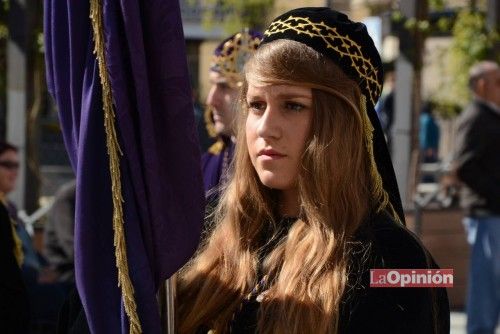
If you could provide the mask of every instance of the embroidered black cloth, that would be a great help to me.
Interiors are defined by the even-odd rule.
[[[381,94],[383,82],[383,75],[382,62],[376,48],[363,23],[351,21],[345,14],[326,7],[310,7],[294,9],[274,19],[265,32],[261,45],[280,39],[287,39],[297,41],[307,45],[320,53],[329,57],[349,76],[358,84],[366,98],[374,106]]]
[[[364,333],[418,334],[427,333],[433,333],[442,334],[450,332],[449,306],[446,288],[369,288],[369,268],[406,268],[410,269],[431,268],[439,268],[417,240],[406,228],[393,222],[390,218],[384,215],[380,215],[372,220],[365,228],[356,234],[355,240],[364,246],[371,245],[366,262],[362,260],[366,252],[353,252],[351,268],[348,283],[348,288],[342,300],[340,308],[339,333],[345,334]],[[244,302],[241,309],[236,315],[231,325],[231,334],[252,334],[256,333],[258,314],[260,304],[254,295],[250,300]],[[432,312],[435,307],[437,320],[433,320]],[[430,258],[432,263],[427,263]]]

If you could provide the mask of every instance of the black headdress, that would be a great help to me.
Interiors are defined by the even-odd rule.
[[[310,7],[294,9],[274,19],[264,34],[261,45],[280,39],[294,40],[310,47],[329,58],[357,83],[362,93],[360,104],[363,114],[367,148],[371,161],[371,174],[374,181],[374,192],[382,196],[383,200],[378,209],[386,209],[402,222],[404,222],[404,214],[392,163],[382,129],[374,108],[382,90],[383,80],[383,72],[381,59],[364,24],[352,21],[344,14],[326,7]]]

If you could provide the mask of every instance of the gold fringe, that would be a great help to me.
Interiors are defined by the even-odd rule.
[[[210,138],[215,138],[217,137],[217,133],[215,129],[215,124],[212,118],[213,117],[212,113],[212,109],[210,106],[206,106],[204,113],[204,118],[205,126],[208,134]]]
[[[17,233],[15,227],[14,223],[11,218],[10,220],[11,220],[10,224],[14,243],[13,250],[14,255],[16,259],[18,266],[21,267],[24,261],[24,253],[22,247],[22,242]]]
[[[0,205],[3,205],[8,213],[9,221],[11,228],[14,245],[13,246],[13,253],[16,259],[18,266],[21,267],[24,261],[24,254],[22,246],[22,242],[18,235],[16,230],[17,222],[13,220],[8,209],[9,208],[9,204],[5,193],[0,192]]]
[[[137,308],[134,296],[134,289],[130,279],[128,266],[124,227],[123,210],[122,206],[123,200],[121,186],[120,157],[123,154],[120,148],[114,123],[115,117],[112,102],[112,95],[105,56],[103,17],[102,16],[102,5],[101,0],[91,0],[90,13],[90,17],[92,21],[95,45],[94,53],[97,57],[102,88],[102,93],[104,117],[106,136],[106,142],[109,158],[109,165],[111,177],[113,209],[113,223],[116,264],[118,271],[118,286],[121,287],[125,311],[128,317],[130,325],[130,334],[136,334],[143,333],[137,312]]]
[[[224,143],[221,139],[218,139],[217,141],[208,148],[208,152],[214,155],[220,154],[224,148],[225,144]]]
[[[390,200],[389,196],[383,186],[383,182],[378,170],[375,159],[373,149],[373,133],[374,129],[369,118],[366,105],[367,101],[365,96],[361,93],[361,104],[360,106],[362,119],[365,135],[365,144],[369,155],[370,171],[370,176],[373,181],[372,196],[380,201],[377,209],[377,213],[385,209],[388,210],[389,214],[399,223],[402,223]]]

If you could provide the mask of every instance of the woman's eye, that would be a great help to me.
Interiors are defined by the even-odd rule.
[[[285,108],[288,110],[297,112],[302,111],[305,107],[305,106],[299,103],[293,102],[286,102],[285,104]]]
[[[265,107],[264,103],[258,102],[249,102],[248,104],[248,108],[255,112],[262,112],[265,108]]]

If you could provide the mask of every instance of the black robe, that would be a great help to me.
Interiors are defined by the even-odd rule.
[[[450,312],[446,288],[370,288],[370,269],[380,268],[391,269],[415,269],[438,268],[433,259],[413,234],[400,224],[393,222],[388,216],[381,215],[372,220],[356,233],[355,240],[359,242],[360,248],[366,249],[366,245],[371,245],[367,253],[361,249],[353,252],[348,281],[348,288],[344,295],[340,307],[339,333],[384,333],[419,334],[436,333],[440,334],[449,333],[450,329]],[[237,313],[231,325],[231,333],[246,334],[255,333],[259,304],[254,298],[249,301],[243,303],[241,311]],[[368,260],[362,259],[366,256]]]

